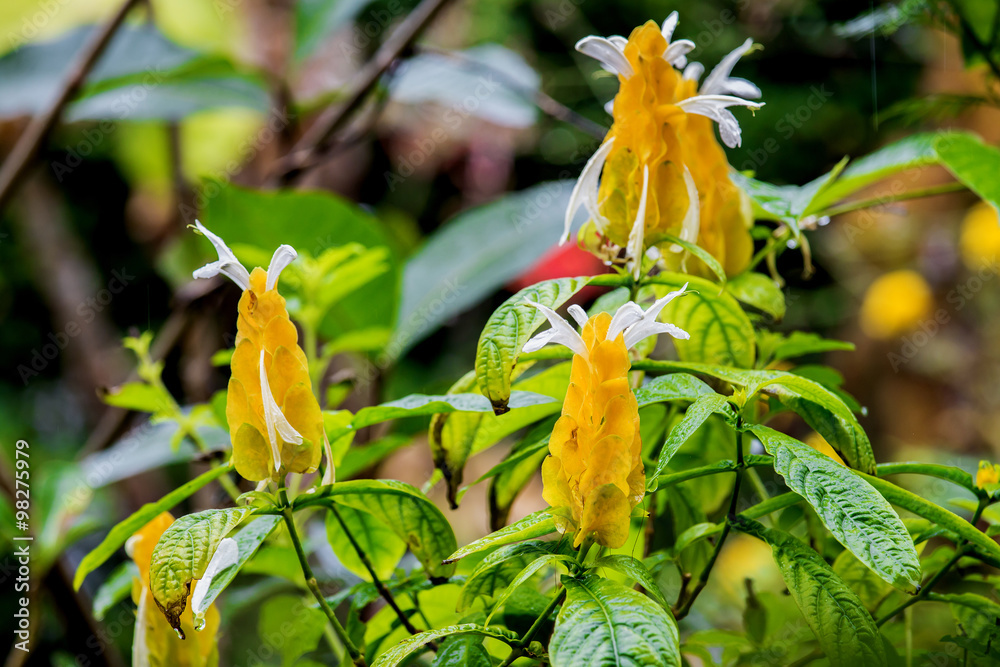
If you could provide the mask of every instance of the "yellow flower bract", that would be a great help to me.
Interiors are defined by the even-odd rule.
[[[629,358],[621,333],[613,340],[605,340],[611,317],[604,312],[590,319],[581,332],[588,356],[575,355],[572,362],[571,379],[561,416],[554,426],[549,445],[549,455],[542,464],[543,497],[551,505],[562,510],[554,515],[561,532],[575,532],[574,546],[579,546],[585,538],[593,535],[597,544],[614,548],[622,546],[628,537],[631,512],[644,495],[645,477],[641,457],[638,404],[628,382]]]
[[[610,222],[605,232],[613,243],[625,246],[638,211],[642,191],[644,166],[649,167],[649,185],[645,224],[645,239],[652,240],[659,234],[681,235],[682,224],[690,204],[685,178],[685,169],[696,186],[700,205],[700,222],[697,243],[720,261],[728,275],[735,275],[747,267],[754,246],[749,231],[753,216],[748,197],[730,181],[728,160],[716,137],[713,121],[705,116],[685,113],[676,103],[697,94],[697,81],[682,78],[682,74],[661,57],[667,44],[657,25],[650,21],[633,31],[624,52],[635,73],[630,78],[620,77],[620,88],[613,105],[614,122],[608,136],[615,142],[605,162],[598,196],[602,213]],[[688,257],[689,271],[705,273],[707,269],[696,259]],[[678,262],[681,255],[664,253],[665,260]]]
[[[284,299],[275,288],[266,290],[267,271],[256,267],[250,275],[250,289],[244,291],[239,303],[238,327],[235,351],[232,360],[226,414],[233,446],[233,461],[236,469],[244,478],[257,481],[270,478],[279,474],[313,472],[318,466],[322,452],[323,426],[322,412],[312,391],[305,353],[298,344],[297,330],[289,318]],[[284,442],[278,433],[281,471],[275,471],[265,416],[259,366],[262,349],[269,387],[276,403],[290,424],[304,438],[301,444]]]
[[[985,488],[989,485],[993,485],[1000,484],[1000,465],[984,460],[980,462],[975,479],[976,486],[979,488]]]

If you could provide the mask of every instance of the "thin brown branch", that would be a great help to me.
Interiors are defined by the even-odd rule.
[[[58,122],[65,108],[75,95],[131,9],[142,0],[126,0],[123,4],[104,26],[82,50],[76,63],[65,80],[57,96],[44,113],[34,117],[0,168],[0,212],[5,207],[16,188],[28,171],[34,158]]]
[[[283,183],[288,183],[295,179],[305,167],[313,162],[314,156],[325,151],[332,137],[339,131],[376,85],[386,71],[427,27],[449,0],[422,0],[419,4],[367,62],[350,83],[342,101],[325,109],[307,130],[285,158],[277,162],[273,176]]]

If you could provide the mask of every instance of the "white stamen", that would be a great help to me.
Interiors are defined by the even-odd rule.
[[[620,75],[627,79],[633,75],[634,71],[618,44],[613,41],[603,37],[593,36],[587,36],[576,43],[576,50],[599,61],[607,71]]]
[[[661,323],[656,321],[659,314],[667,303],[683,293],[687,286],[687,282],[680,290],[669,293],[652,304],[649,309],[645,311],[640,319],[625,330],[624,335],[624,343],[628,349],[647,337],[661,333],[667,333],[678,339],[690,339],[689,334],[678,327],[668,323]]]
[[[525,343],[522,349],[527,353],[537,351],[550,342],[564,345],[575,353],[583,356],[587,356],[587,348],[579,334],[567,321],[550,308],[541,304],[527,300],[524,302],[540,310],[551,325],[550,329],[534,336]]]
[[[566,211],[563,235],[559,244],[563,244],[569,240],[574,216],[581,206],[585,207],[590,215],[602,230],[606,226],[607,222],[598,210],[597,195],[601,173],[605,161],[613,145],[614,136],[603,143],[586,164],[571,193],[570,200]]]
[[[730,77],[733,68],[741,57],[753,49],[753,38],[748,38],[743,44],[732,51],[717,64],[706,78],[701,87],[699,93],[707,95],[731,95],[743,98],[755,99],[761,96],[761,91],[756,85],[744,79]]]
[[[231,279],[245,291],[250,288],[249,273],[222,239],[211,232],[196,220],[194,227],[212,242],[219,256],[217,261],[209,263],[193,272],[193,278],[211,278],[221,273]]]
[[[283,244],[277,248],[273,254],[267,270],[266,291],[273,290],[276,285],[281,272],[297,258],[297,253],[291,246]]]
[[[201,579],[198,580],[191,596],[191,608],[195,618],[202,616],[210,605],[204,603],[214,577],[231,566],[235,565],[239,558],[239,548],[235,539],[226,537],[220,541]]]
[[[685,166],[683,174],[687,193],[689,200],[689,206],[682,224],[682,228],[680,234],[681,239],[690,243],[697,243],[698,236],[700,229],[700,202],[697,188],[689,169]],[[671,246],[671,251],[676,253],[684,249],[680,246],[675,244]]]
[[[588,320],[586,313],[583,308],[576,304],[572,304],[568,309],[569,313],[580,327],[584,326]]]
[[[704,65],[699,62],[692,62],[687,65],[682,74],[682,78],[686,80],[691,80],[698,81],[703,73],[705,69]]]
[[[278,406],[270,389],[265,366],[265,358],[266,350],[261,349],[259,371],[265,422],[271,447],[275,473],[279,470],[281,465],[280,451],[278,439],[279,434],[283,442],[290,442],[298,445],[302,443],[303,437],[291,425]]]
[[[674,32],[679,22],[679,15],[677,11],[673,11],[663,22],[661,28],[661,33],[668,44],[670,43]]]
[[[626,253],[632,263],[632,270],[633,278],[639,279],[641,271],[643,254],[644,236],[649,175],[648,165],[644,165],[642,190],[636,217],[631,230],[627,244]]]
[[[763,104],[732,96],[722,95],[697,95],[680,101],[675,104],[687,113],[705,116],[719,123],[720,134],[725,144],[731,148],[741,145],[740,127],[735,117],[727,108],[731,106],[744,106],[754,110],[759,109]]]

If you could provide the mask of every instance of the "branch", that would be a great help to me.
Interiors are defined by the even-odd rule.
[[[343,101],[324,110],[283,160],[279,160],[272,175],[284,183],[290,182],[320,154],[327,148],[331,138],[345,123],[353,112],[376,86],[380,78],[430,23],[449,0],[423,0],[383,44],[353,79]]]
[[[129,12],[141,0],[126,0],[120,8],[82,51],[77,62],[64,82],[59,94],[46,111],[40,115],[35,116],[10,153],[0,169],[0,212],[4,208],[17,186],[26,174],[33,159],[59,120],[65,107],[78,91],[84,80],[108,45]]]

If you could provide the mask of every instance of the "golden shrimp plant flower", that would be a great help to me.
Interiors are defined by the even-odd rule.
[[[333,482],[333,465],[324,429],[322,413],[311,386],[306,355],[298,342],[298,333],[288,314],[285,300],[276,289],[280,273],[298,257],[292,246],[282,245],[274,253],[267,269],[255,268],[249,273],[221,238],[196,221],[195,228],[210,240],[220,258],[195,271],[194,278],[209,278],[219,274],[226,275],[244,290],[238,306],[236,345],[231,364],[232,375],[228,387],[226,414],[233,447],[232,461],[238,473],[247,479],[258,481],[277,479],[287,473],[307,473],[317,470],[324,448],[327,453],[327,469],[323,483]]]
[[[689,334],[672,324],[657,322],[658,315],[667,303],[684,292],[686,286],[661,298],[644,311],[634,302],[625,303],[613,316],[603,312],[589,318],[578,305],[570,306],[569,313],[582,329],[579,334],[569,322],[544,305],[528,302],[542,312],[552,327],[530,339],[523,347],[525,352],[535,351],[550,343],[562,344],[574,352],[570,382],[560,417],[555,424],[549,442],[549,453],[542,465],[543,497],[554,509],[553,513],[560,532],[575,533],[574,547],[578,547],[586,537],[593,537],[597,544],[614,548],[622,546],[627,539],[632,511],[644,497],[645,477],[641,454],[638,406],[627,377],[631,366],[628,350],[642,339],[665,332],[677,338],[688,339]]]
[[[750,100],[760,97],[760,90],[749,81],[729,76],[738,59],[755,48],[750,38],[724,58],[698,86],[704,67],[698,62],[687,63],[687,55],[696,45],[690,40],[671,40],[679,18],[674,11],[660,27],[651,21],[635,29],[629,38],[588,36],[575,45],[579,51],[600,61],[605,69],[617,75],[621,86],[609,109],[614,122],[603,144],[586,164],[571,195],[565,218],[564,242],[568,240],[572,221],[579,208],[586,209],[604,249],[616,254],[624,246],[628,265],[637,279],[648,245],[659,246],[658,237],[668,234],[704,248],[719,261],[730,276],[747,268],[753,249],[749,228],[753,221],[749,199],[730,179],[730,165],[714,134],[713,121],[718,124],[723,143],[732,148],[741,145],[740,127],[729,107],[742,106],[755,110],[763,105]],[[667,243],[669,252],[661,254],[666,267],[679,268],[685,261],[681,245]],[[704,273],[707,268],[694,258],[691,272]],[[649,248],[652,257],[661,256],[658,249]]]

